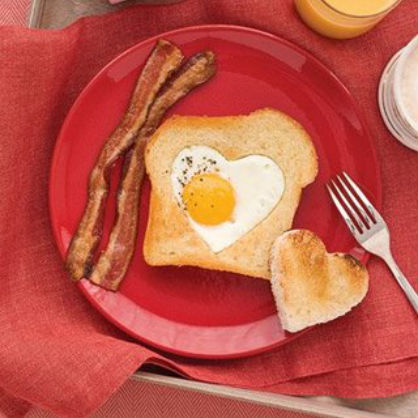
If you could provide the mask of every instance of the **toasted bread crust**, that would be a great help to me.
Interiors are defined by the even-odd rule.
[[[345,314],[362,301],[367,292],[369,279],[367,269],[351,255],[342,253],[327,253],[325,246],[319,237],[309,230],[291,230],[278,237],[273,245],[271,253],[271,265],[272,277],[271,284],[283,328],[291,332],[295,332],[312,325],[329,321]]]
[[[318,169],[316,152],[309,136],[301,125],[288,116],[274,109],[262,109],[245,116],[207,117],[193,117],[175,116],[166,121],[153,136],[148,144],[145,155],[146,166],[152,186],[148,224],[143,247],[145,260],[152,265],[191,265],[216,270],[223,270],[266,279],[270,279],[269,262],[270,247],[277,235],[290,228],[301,196],[302,189],[315,179]],[[217,254],[213,253],[206,244],[191,227],[185,214],[178,206],[172,191],[170,176],[173,160],[182,149],[192,145],[206,145],[219,151],[225,158],[232,160],[253,154],[263,154],[273,159],[282,169],[285,179],[285,190],[279,203],[267,217],[249,232],[229,247]]]

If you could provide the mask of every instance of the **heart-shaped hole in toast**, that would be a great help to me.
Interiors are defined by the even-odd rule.
[[[296,332],[313,325],[330,321],[345,314],[362,301],[368,291],[369,276],[366,268],[352,256],[344,253],[328,253],[324,244],[319,237],[309,230],[290,230],[277,238],[272,248],[271,259],[271,269],[272,275],[271,284],[276,303],[283,328],[291,332]]]
[[[199,190],[192,198],[199,195],[208,205],[213,206],[214,213],[221,210],[226,201],[218,200],[218,207],[215,202],[214,186],[205,182],[203,176],[212,175],[218,176],[227,182],[234,195],[234,206],[231,218],[217,224],[207,225],[197,222],[189,210],[183,210],[192,227],[207,244],[213,252],[217,253],[231,245],[250,231],[267,217],[279,202],[285,189],[285,180],[281,168],[269,157],[261,155],[251,155],[235,160],[228,160],[214,148],[201,146],[191,146],[182,150],[173,161],[171,178],[174,195],[180,207],[187,206],[184,197],[184,190],[190,182],[199,177]],[[199,209],[199,202],[197,198],[193,204]]]

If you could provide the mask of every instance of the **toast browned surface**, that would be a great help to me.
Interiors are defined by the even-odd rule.
[[[271,255],[271,267],[272,275],[271,284],[283,328],[289,331],[294,332],[315,324],[327,322],[345,314],[362,301],[368,291],[369,276],[366,268],[351,255],[340,253],[327,253],[325,246],[319,237],[309,230],[291,230],[278,237],[273,245]]]
[[[147,147],[145,157],[146,167],[152,186],[148,224],[143,249],[146,262],[152,265],[191,265],[211,269],[228,271],[266,279],[270,279],[269,258],[271,245],[277,236],[291,227],[294,215],[301,197],[302,189],[314,180],[318,172],[317,156],[310,137],[301,125],[285,114],[273,109],[262,109],[243,116],[209,117],[183,116],[175,116],[166,121],[152,137]],[[197,233],[192,228],[184,211],[178,206],[172,189],[171,178],[171,170],[174,159],[181,150],[192,145],[204,145],[214,148],[230,161],[254,154],[267,156],[277,163],[283,172],[285,180],[285,189],[281,199],[268,216],[245,235],[230,246],[218,253],[214,253]]]

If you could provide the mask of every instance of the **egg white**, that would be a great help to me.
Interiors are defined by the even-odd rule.
[[[175,199],[186,215],[192,227],[208,245],[213,252],[218,253],[231,245],[250,231],[258,224],[267,217],[279,202],[285,189],[285,179],[282,171],[275,161],[268,157],[261,155],[250,155],[240,159],[231,161],[227,160],[217,151],[210,147],[197,145],[188,147],[180,151],[172,164],[171,179]],[[200,224],[193,220],[188,213],[183,202],[182,196],[184,187],[194,175],[214,172],[229,181],[234,190],[235,196],[235,204],[232,219],[217,225],[211,226]]]

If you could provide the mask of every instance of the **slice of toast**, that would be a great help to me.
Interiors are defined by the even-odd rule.
[[[327,253],[325,246],[318,236],[307,230],[291,230],[278,237],[274,243],[271,254],[271,269],[272,273],[271,284],[276,303],[283,328],[291,332],[296,332],[313,325],[330,321],[345,314],[362,301],[368,291],[369,276],[366,268],[352,256],[344,253]]]
[[[275,238],[284,231],[290,228],[301,197],[302,189],[314,180],[318,172],[317,156],[310,137],[300,124],[285,114],[273,109],[268,108],[255,111],[249,115],[220,117],[175,116],[166,121],[151,138],[145,153],[146,168],[152,185],[149,215],[143,250],[146,262],[151,265],[191,265],[211,269],[228,271],[270,280],[269,261],[270,248]],[[177,204],[173,191],[170,177],[173,162],[180,151],[194,145],[205,145],[216,150],[229,160],[234,160],[250,155],[263,155],[269,157],[278,164],[284,174],[285,186],[281,199],[267,217],[234,243],[218,253],[214,253],[191,226],[184,210]]]

